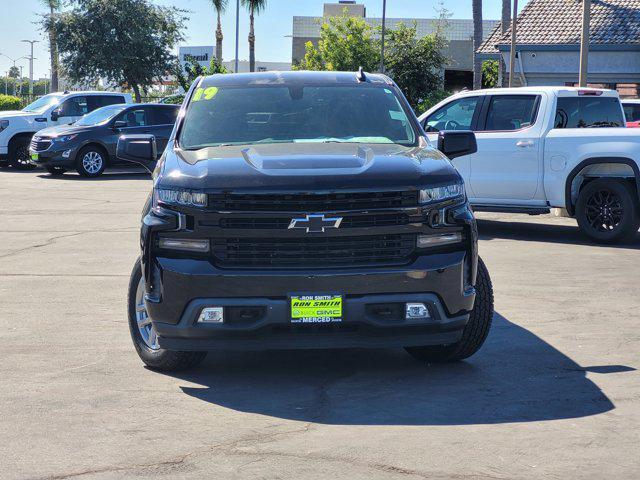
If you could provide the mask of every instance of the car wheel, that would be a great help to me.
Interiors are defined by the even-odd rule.
[[[0,160],[0,169],[5,169],[9,168],[9,161],[7,160]]]
[[[26,137],[19,137],[19,138],[12,140],[9,145],[9,161],[10,165],[19,170],[32,170],[37,167],[30,160],[29,147],[30,139]]]
[[[94,178],[102,174],[106,167],[106,155],[104,151],[97,147],[88,146],[82,149],[78,154],[76,162],[77,166],[77,170],[80,175],[85,177]]]
[[[623,180],[615,179],[597,179],[590,182],[581,190],[576,207],[576,216],[580,230],[591,239],[600,243],[616,243],[631,240],[636,234],[640,226],[640,213],[638,205],[638,196],[629,183]]]
[[[138,260],[134,266],[130,279],[128,298],[128,316],[130,333],[136,350],[142,361],[151,368],[161,371],[177,371],[192,368],[201,363],[206,356],[206,352],[190,352],[172,351],[161,348],[158,342],[158,337],[150,317],[148,316],[144,300],[144,293],[145,289],[140,260]]]
[[[491,325],[494,311],[493,304],[493,290],[489,273],[483,261],[479,258],[476,286],[476,296],[475,303],[468,322],[463,331],[461,340],[452,345],[440,346],[407,347],[405,350],[416,359],[433,363],[440,363],[460,361],[473,355],[479,350],[487,338]]]
[[[45,169],[49,174],[56,176],[63,175],[66,171],[67,170],[63,167],[59,166],[46,166]]]

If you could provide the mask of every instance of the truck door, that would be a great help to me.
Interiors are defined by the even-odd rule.
[[[75,122],[90,111],[87,96],[74,96],[63,101],[60,106],[53,111],[49,122],[49,126],[58,125],[66,125]]]
[[[491,204],[494,199],[503,204],[507,201],[517,205],[531,203],[535,197],[542,171],[541,153],[542,115],[538,114],[541,103],[541,96],[534,94],[500,95],[488,95],[482,109],[476,133],[478,152],[470,158],[470,178],[469,185],[474,202]]]
[[[422,125],[432,145],[437,145],[438,132],[446,130],[474,130],[481,108],[482,100],[483,96],[469,96],[453,100],[440,108],[424,119]],[[452,162],[468,186],[470,171],[470,159],[474,155],[455,158]]]

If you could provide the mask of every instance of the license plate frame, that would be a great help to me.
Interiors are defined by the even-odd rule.
[[[339,323],[343,321],[344,313],[344,298],[342,294],[302,294],[298,295],[289,295],[289,310],[290,322],[293,324],[311,324],[334,323]]]

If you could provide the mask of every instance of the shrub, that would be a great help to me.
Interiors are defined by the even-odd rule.
[[[20,110],[22,107],[22,100],[18,97],[7,95],[0,94],[0,111],[13,110]]]

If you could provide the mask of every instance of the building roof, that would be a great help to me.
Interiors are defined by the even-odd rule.
[[[530,0],[519,15],[517,22],[517,42],[519,46],[526,45],[579,45],[582,28],[582,0]],[[590,45],[633,45],[640,46],[640,0],[593,0],[591,10]],[[478,53],[489,55],[498,53],[501,47],[510,45],[511,28],[503,35],[499,23],[478,51]]]

